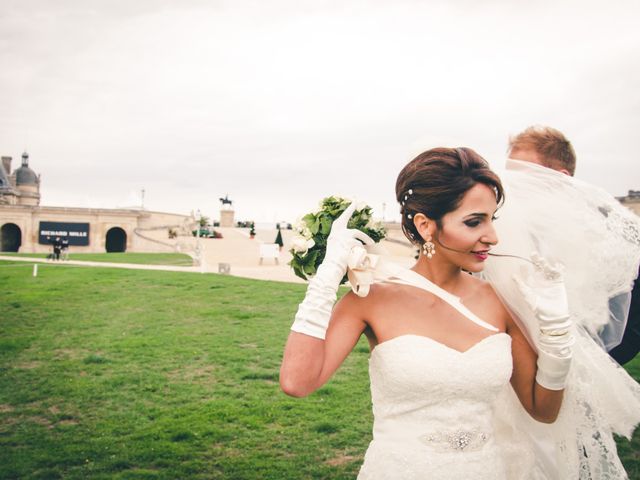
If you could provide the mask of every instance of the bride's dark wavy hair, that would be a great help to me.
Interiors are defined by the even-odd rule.
[[[490,168],[486,160],[472,149],[464,148],[434,148],[420,154],[405,166],[399,174],[396,183],[396,197],[401,206],[402,228],[405,235],[412,243],[419,244],[424,243],[413,222],[414,214],[421,213],[435,221],[438,228],[442,228],[442,217],[459,206],[465,193],[478,183],[485,184],[494,190],[498,207],[504,202],[504,190],[499,178]]]

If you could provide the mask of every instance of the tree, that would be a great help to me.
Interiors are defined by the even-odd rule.
[[[275,243],[279,245],[280,249],[282,249],[284,245],[280,227],[278,224],[277,229],[277,234],[276,238],[274,242]]]

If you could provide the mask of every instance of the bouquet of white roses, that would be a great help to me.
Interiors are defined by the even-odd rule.
[[[325,256],[327,239],[329,235],[333,221],[351,204],[351,200],[334,196],[322,199],[319,210],[304,215],[295,227],[297,234],[293,239],[290,251],[293,257],[289,263],[297,276],[305,280],[316,273],[317,268],[322,262]],[[356,209],[348,223],[347,228],[360,230],[366,234],[376,243],[385,238],[386,232],[381,222],[372,222],[372,210],[370,206],[363,204],[356,206]],[[347,281],[345,276],[341,283]]]

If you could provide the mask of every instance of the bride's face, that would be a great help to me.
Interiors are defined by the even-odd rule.
[[[492,188],[484,184],[479,183],[466,192],[458,208],[442,217],[441,227],[434,236],[437,254],[444,260],[454,264],[469,272],[478,272],[483,270],[491,246],[496,244],[498,240],[493,225],[494,215],[497,208],[496,196]]]

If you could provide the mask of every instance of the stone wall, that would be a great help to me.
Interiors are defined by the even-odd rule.
[[[89,223],[89,246],[71,246],[70,250],[77,253],[105,253],[107,232],[116,226],[126,233],[126,252],[170,252],[181,251],[188,253],[195,248],[195,242],[190,232],[191,228],[195,228],[191,217],[183,215],[139,210],[113,209],[92,209],[61,207],[44,207],[20,205],[0,205],[0,229],[4,224],[13,223],[21,230],[22,243],[19,251],[23,253],[49,253],[52,246],[39,244],[39,227],[41,221],[83,223]],[[169,238],[170,229],[178,235],[173,238]]]

